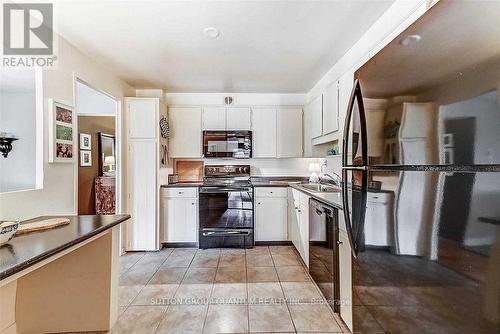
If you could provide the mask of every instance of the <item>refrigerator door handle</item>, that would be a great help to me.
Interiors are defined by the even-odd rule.
[[[361,192],[361,200],[366,202],[367,182],[367,176],[366,174],[368,162],[367,141],[367,133],[366,116],[363,101],[360,83],[358,79],[355,79],[349,101],[348,108],[344,124],[344,129],[342,143],[342,191],[344,214],[346,229],[353,256],[357,259],[358,248],[353,235],[353,223],[351,220],[351,216],[348,198],[349,193],[348,188],[350,183],[348,179],[348,170],[359,171],[363,172]],[[358,103],[360,125],[360,129],[362,161],[361,166],[351,166],[348,162],[348,152],[350,133],[350,127],[353,114],[354,103]],[[364,220],[364,212],[357,215],[357,218]],[[358,221],[357,226],[364,222]],[[361,209],[366,209],[364,204]],[[361,233],[358,228],[357,234]]]
[[[347,170],[356,170],[367,171],[368,169],[368,167],[366,166],[345,166],[347,167],[342,167],[343,171],[344,169]]]
[[[348,239],[351,247],[353,257],[357,259],[357,253],[355,250],[355,246],[353,236],[349,204],[348,199],[348,186],[347,173],[347,169],[342,169],[342,180],[343,178],[342,187],[342,193],[343,209],[344,217]]]
[[[358,103],[361,137],[362,162],[360,167],[368,165],[367,138],[367,133],[366,116],[363,101],[360,83],[357,78],[354,82],[354,86],[350,96],[349,101],[347,113],[345,118],[343,135],[342,144],[342,166],[345,167],[349,166],[347,159],[348,155],[348,143],[350,136],[349,130],[353,113],[354,105],[355,101]]]

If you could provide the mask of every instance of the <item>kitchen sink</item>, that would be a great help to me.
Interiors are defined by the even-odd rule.
[[[341,188],[334,186],[325,185],[321,184],[300,184],[300,186],[308,190],[313,192],[332,193],[337,192],[341,192]]]

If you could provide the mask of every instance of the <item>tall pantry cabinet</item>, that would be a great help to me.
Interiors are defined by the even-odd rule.
[[[159,205],[159,191],[160,187],[158,176],[161,160],[162,145],[166,145],[166,139],[162,138],[159,123],[161,118],[168,115],[165,107],[158,98],[142,98],[131,97],[125,99],[125,104],[127,119],[126,133],[128,146],[127,155],[127,195],[128,211],[131,216],[126,228],[126,241],[125,245],[126,251],[136,251],[143,250],[150,251],[159,249],[159,215],[158,211]]]

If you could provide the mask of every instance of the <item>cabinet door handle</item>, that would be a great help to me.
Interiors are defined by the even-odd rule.
[[[271,194],[273,194],[273,191],[270,191]]]
[[[337,241],[338,246],[339,245],[343,245],[343,242],[339,240],[340,241]]]
[[[184,192],[179,191],[178,194],[182,194]]]
[[[261,202],[256,203],[259,205],[261,205]]]
[[[195,204],[196,203],[192,203],[190,204],[194,206]]]

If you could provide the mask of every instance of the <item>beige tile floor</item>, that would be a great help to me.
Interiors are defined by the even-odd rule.
[[[282,333],[337,333],[346,331],[345,326],[325,303],[315,284],[311,280],[301,261],[293,247],[285,246],[261,246],[246,250],[236,249],[214,249],[204,250],[180,248],[163,250],[153,253],[128,253],[120,258],[120,282],[119,293],[120,315],[118,321],[110,333]]]

